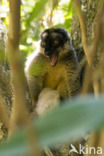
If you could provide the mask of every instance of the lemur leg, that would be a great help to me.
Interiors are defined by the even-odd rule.
[[[36,76],[33,77],[33,76],[29,78],[28,82],[31,96],[32,100],[32,104],[33,108],[36,107],[36,102],[37,104],[38,97],[42,89],[43,85],[43,81],[42,77]]]

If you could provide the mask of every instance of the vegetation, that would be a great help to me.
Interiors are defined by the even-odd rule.
[[[103,94],[104,88],[104,76],[103,72],[104,64],[104,19],[103,21],[104,13],[104,0],[99,0],[97,7],[95,7],[95,13],[93,16],[93,24],[91,23],[92,30],[89,36],[88,21],[84,13],[83,8],[83,0],[69,0],[65,1],[61,0],[36,0],[38,1],[30,0],[22,0],[20,3],[20,0],[11,1],[1,0],[1,19],[5,25],[8,32],[8,39],[4,48],[5,38],[6,34],[4,29],[3,34],[5,35],[1,37],[0,44],[1,42],[0,48],[3,44],[3,48],[0,49],[0,82],[0,120],[4,123],[5,127],[8,131],[8,136],[0,146],[0,152],[1,156],[27,155],[34,156],[40,156],[41,154],[40,150],[44,150],[44,147],[52,147],[57,144],[61,144],[70,143],[79,139],[83,136],[84,138],[89,132],[90,134],[94,133],[88,140],[87,144],[92,147],[96,147],[100,146],[104,150],[103,139],[104,134],[102,129],[104,124],[104,98]],[[28,89],[24,72],[24,64],[27,56],[31,54],[36,48],[39,39],[39,35],[41,31],[49,27],[61,27],[67,29],[69,33],[72,33],[72,28],[71,24],[73,20],[76,20],[73,12],[76,12],[76,17],[78,22],[80,23],[81,39],[82,47],[83,45],[84,56],[80,63],[81,65],[81,71],[84,65],[85,67],[83,77],[83,81],[81,91],[78,97],[76,97],[71,100],[70,99],[64,102],[63,106],[58,107],[51,112],[49,112],[45,115],[31,121],[31,114],[26,104],[31,105],[31,100]],[[93,1],[86,0],[86,3],[89,7]],[[6,60],[4,53],[6,46],[6,54],[8,61]],[[9,111],[7,104],[11,105]],[[10,69],[8,66],[9,63]]]

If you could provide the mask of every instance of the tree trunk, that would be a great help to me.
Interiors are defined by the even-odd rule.
[[[88,42],[90,45],[90,42],[94,34],[93,35],[94,31],[93,33],[94,24],[94,20],[97,12],[98,0],[79,0],[81,5],[81,9],[84,15],[85,21],[86,21],[87,35]],[[81,30],[79,20],[74,6],[73,9],[73,14],[72,23],[71,34],[73,46],[74,46],[77,52],[79,59],[80,61],[81,59],[82,58],[84,54],[83,49],[81,37]]]
[[[2,116],[4,115],[4,113],[7,115],[5,116],[9,116],[8,112],[10,112],[11,105],[12,101],[12,90],[10,82],[10,73],[8,69],[7,62],[5,55],[5,45],[7,37],[7,35],[5,27],[2,21],[0,19],[0,142],[7,134],[7,130],[3,123],[7,124],[5,123],[6,119],[2,119],[6,117]],[[5,112],[4,111],[5,108]]]
[[[86,26],[87,36],[87,42],[89,47],[91,47],[94,39],[95,38],[97,39],[94,46],[95,46],[94,51],[93,50],[94,54],[93,53],[92,57],[95,57],[91,59],[95,59],[93,63],[93,67],[96,67],[93,74],[91,75],[95,76],[93,78],[93,85],[95,97],[97,95],[97,98],[100,92],[101,94],[104,90],[104,87],[102,82],[103,80],[103,69],[102,69],[104,65],[103,66],[104,52],[104,43],[103,45],[104,39],[104,24],[103,20],[104,12],[103,14],[104,9],[103,2],[100,6],[98,0],[80,0],[81,10],[83,13]],[[72,29],[72,34],[71,32],[72,37],[72,41],[75,48],[77,52],[79,59],[80,61],[84,55],[84,52],[82,42],[82,31],[80,25],[82,23],[79,23],[78,13],[76,13],[75,8],[74,6],[73,8],[73,12]],[[104,137],[104,133],[102,130],[101,132],[93,134],[88,138],[88,142],[86,142],[86,145],[89,147],[93,147],[97,149],[97,147],[102,147],[100,148],[104,149],[104,143],[103,139]],[[102,9],[102,16],[99,16],[101,12],[100,11],[101,7]],[[94,156],[94,153],[91,153],[92,156]],[[88,156],[91,154],[89,153],[86,155]],[[101,71],[99,73],[98,71],[101,69]],[[97,156],[100,154],[96,154]],[[99,28],[98,30],[96,29]],[[98,70],[97,72],[95,71]],[[97,94],[96,93],[97,90]],[[89,72],[90,74],[90,71]]]

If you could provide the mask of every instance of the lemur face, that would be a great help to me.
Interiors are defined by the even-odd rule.
[[[58,58],[58,57],[60,54],[64,49],[63,49],[66,42],[68,41],[68,45],[70,42],[70,38],[66,30],[59,28],[49,28],[51,29],[46,29],[46,30],[42,32],[41,37],[41,46],[44,50],[44,54],[50,58],[51,64],[53,66],[55,66],[57,62]]]

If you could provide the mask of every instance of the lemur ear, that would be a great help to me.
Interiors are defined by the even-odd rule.
[[[68,32],[64,29],[62,28],[55,28],[54,31],[62,35],[64,40],[65,41],[71,42],[70,41],[70,36]]]
[[[41,39],[45,39],[48,35],[48,30],[46,30],[42,32],[40,36]]]

